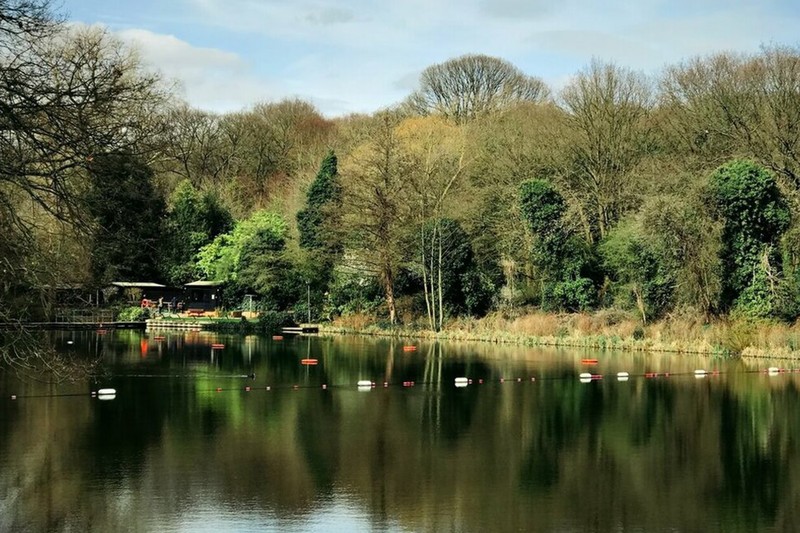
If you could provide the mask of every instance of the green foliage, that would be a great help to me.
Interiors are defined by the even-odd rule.
[[[566,204],[560,193],[547,181],[539,179],[524,181],[520,187],[520,205],[522,213],[532,232],[541,239],[546,240],[561,238],[561,220],[566,210]]]
[[[97,156],[90,166],[90,188],[85,198],[85,204],[95,223],[90,252],[92,278],[96,284],[102,285],[112,281],[147,281],[160,279],[158,264],[159,249],[167,244],[162,241],[162,224],[165,212],[164,202],[153,186],[153,172],[143,161],[128,153]]]
[[[464,301],[464,308],[467,314],[474,316],[480,316],[486,314],[489,310],[492,304],[497,288],[491,277],[483,271],[476,268],[471,268],[462,274],[460,279],[462,292]]]
[[[284,236],[274,228],[262,228],[243,244],[239,262],[235,286],[239,288],[241,293],[252,292],[263,298],[272,309],[285,309],[298,299],[301,293],[301,287],[305,288],[293,264],[287,258],[285,252],[286,245]]]
[[[672,306],[676,280],[668,255],[659,242],[650,238],[637,223],[630,221],[616,227],[598,248],[605,268],[633,299],[641,315],[643,321],[661,316]]]
[[[591,309],[596,303],[596,298],[597,292],[591,279],[581,277],[566,279],[546,284],[543,294],[542,303],[542,307],[546,310],[587,311]]]
[[[198,251],[204,246],[212,242],[215,237],[228,231],[233,227],[233,220],[228,210],[222,206],[216,196],[210,193],[202,194],[187,180],[183,180],[176,188],[171,197],[165,227],[165,235],[170,245],[163,248],[162,263],[161,267],[168,282],[177,286],[197,278],[198,273],[195,258]]]
[[[337,269],[334,273],[333,280],[324,308],[324,314],[329,318],[339,315],[348,315],[356,313],[372,313],[383,303],[383,291],[376,278],[357,273],[348,272],[342,269]]]
[[[337,211],[341,203],[342,190],[338,179],[336,155],[331,150],[323,160],[319,171],[307,193],[306,207],[297,213],[300,246],[307,249],[337,252],[341,251],[341,245],[333,239],[329,226],[333,225],[338,217]]]
[[[707,202],[713,213],[723,224],[721,257],[723,262],[723,305],[728,308],[735,303],[739,307],[753,305],[753,309],[741,311],[747,315],[764,313],[768,306],[764,302],[763,282],[759,278],[758,267],[762,260],[773,275],[780,276],[779,262],[775,252],[782,234],[788,229],[790,222],[790,212],[784,198],[771,174],[765,168],[748,161],[734,161],[717,169],[709,178]]]
[[[238,277],[242,252],[258,235],[258,241],[267,241],[266,247],[270,247],[269,243],[284,242],[287,229],[284,219],[280,215],[263,210],[255,213],[249,218],[236,223],[232,231],[219,235],[209,244],[201,248],[197,255],[197,264],[200,271],[206,279],[222,281],[236,281]]]
[[[582,240],[572,234],[562,221],[566,211],[566,204],[562,196],[548,181],[533,179],[523,183],[520,188],[520,208],[534,238],[532,253],[532,261],[539,271],[542,289],[541,305],[546,309],[559,310],[588,310],[596,304],[597,292],[593,281],[590,276],[595,272],[593,252]]]
[[[291,317],[289,313],[282,311],[268,310],[260,312],[258,320],[258,329],[265,333],[275,333],[280,332],[281,328],[294,325]]]
[[[721,284],[720,242],[722,224],[710,218],[692,191],[687,196],[680,196],[663,194],[647,200],[632,221],[636,236],[656,258],[660,275],[674,279],[672,303],[669,307],[682,306],[695,308],[707,314],[715,312],[719,307]]]
[[[203,247],[198,254],[198,267],[207,279],[228,282],[225,299],[229,301],[240,301],[246,293],[253,293],[259,296],[268,309],[284,309],[291,305],[299,297],[303,283],[294,264],[286,257],[286,239],[287,227],[284,219],[280,215],[267,211],[259,211],[248,219],[238,222],[231,232],[220,235],[209,244]]]
[[[117,315],[117,320],[134,322],[139,321],[144,321],[151,318],[151,310],[148,308],[143,308],[139,306],[132,306],[121,309]]]

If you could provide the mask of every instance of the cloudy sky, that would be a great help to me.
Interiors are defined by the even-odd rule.
[[[425,67],[466,53],[481,53],[505,58],[530,75],[539,76],[556,89],[595,57],[654,74],[667,63],[720,50],[755,51],[763,44],[800,44],[800,1],[785,0],[457,0],[61,0],[68,21],[103,25],[122,38],[137,44],[146,63],[181,82],[184,97],[195,107],[222,112],[245,108],[257,102],[297,97],[311,101],[328,117],[354,112],[371,112],[401,100],[415,87],[417,76]]]

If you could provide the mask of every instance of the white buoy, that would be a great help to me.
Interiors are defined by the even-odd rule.
[[[469,382],[468,378],[464,377],[457,377],[459,378],[455,378],[455,386],[458,387],[465,387],[467,386]]]
[[[97,396],[98,400],[104,401],[111,400],[115,399],[116,395],[114,394],[102,394]]]
[[[70,340],[68,340],[67,343],[68,345],[72,345],[74,341]]]
[[[618,381],[628,381],[629,377],[629,373],[627,372],[619,372],[618,371],[617,376]]]
[[[116,390],[112,388],[106,388],[102,389],[99,389],[97,392],[98,395],[112,395],[116,394]]]
[[[357,382],[357,389],[360,391],[368,391],[372,389],[374,385],[371,381],[367,380],[361,380]]]
[[[591,380],[592,379],[592,375],[593,374],[584,372],[585,373],[580,373],[579,376],[580,379],[587,379]]]
[[[706,376],[708,372],[706,370],[702,369],[698,369],[694,371],[695,378],[700,379],[704,378]]]
[[[773,376],[777,375],[780,373],[780,369],[777,367],[769,367],[768,370],[768,375]]]
[[[585,378],[586,377],[581,377],[579,381],[582,383],[590,383],[592,382],[592,378],[591,377]]]

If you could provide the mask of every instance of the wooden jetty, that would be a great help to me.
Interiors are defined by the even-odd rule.
[[[281,328],[283,333],[292,334],[315,334],[319,332],[319,326],[316,324],[302,324],[298,326],[286,327]]]
[[[183,331],[201,331],[203,328],[203,323],[192,321],[185,321],[157,319],[151,319],[146,321],[146,331],[178,330]]]

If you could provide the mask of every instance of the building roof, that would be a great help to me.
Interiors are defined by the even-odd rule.
[[[223,281],[196,281],[184,284],[184,287],[194,288],[213,287],[217,287],[225,284]]]
[[[112,282],[111,285],[116,287],[125,288],[165,288],[165,285],[152,282]]]

